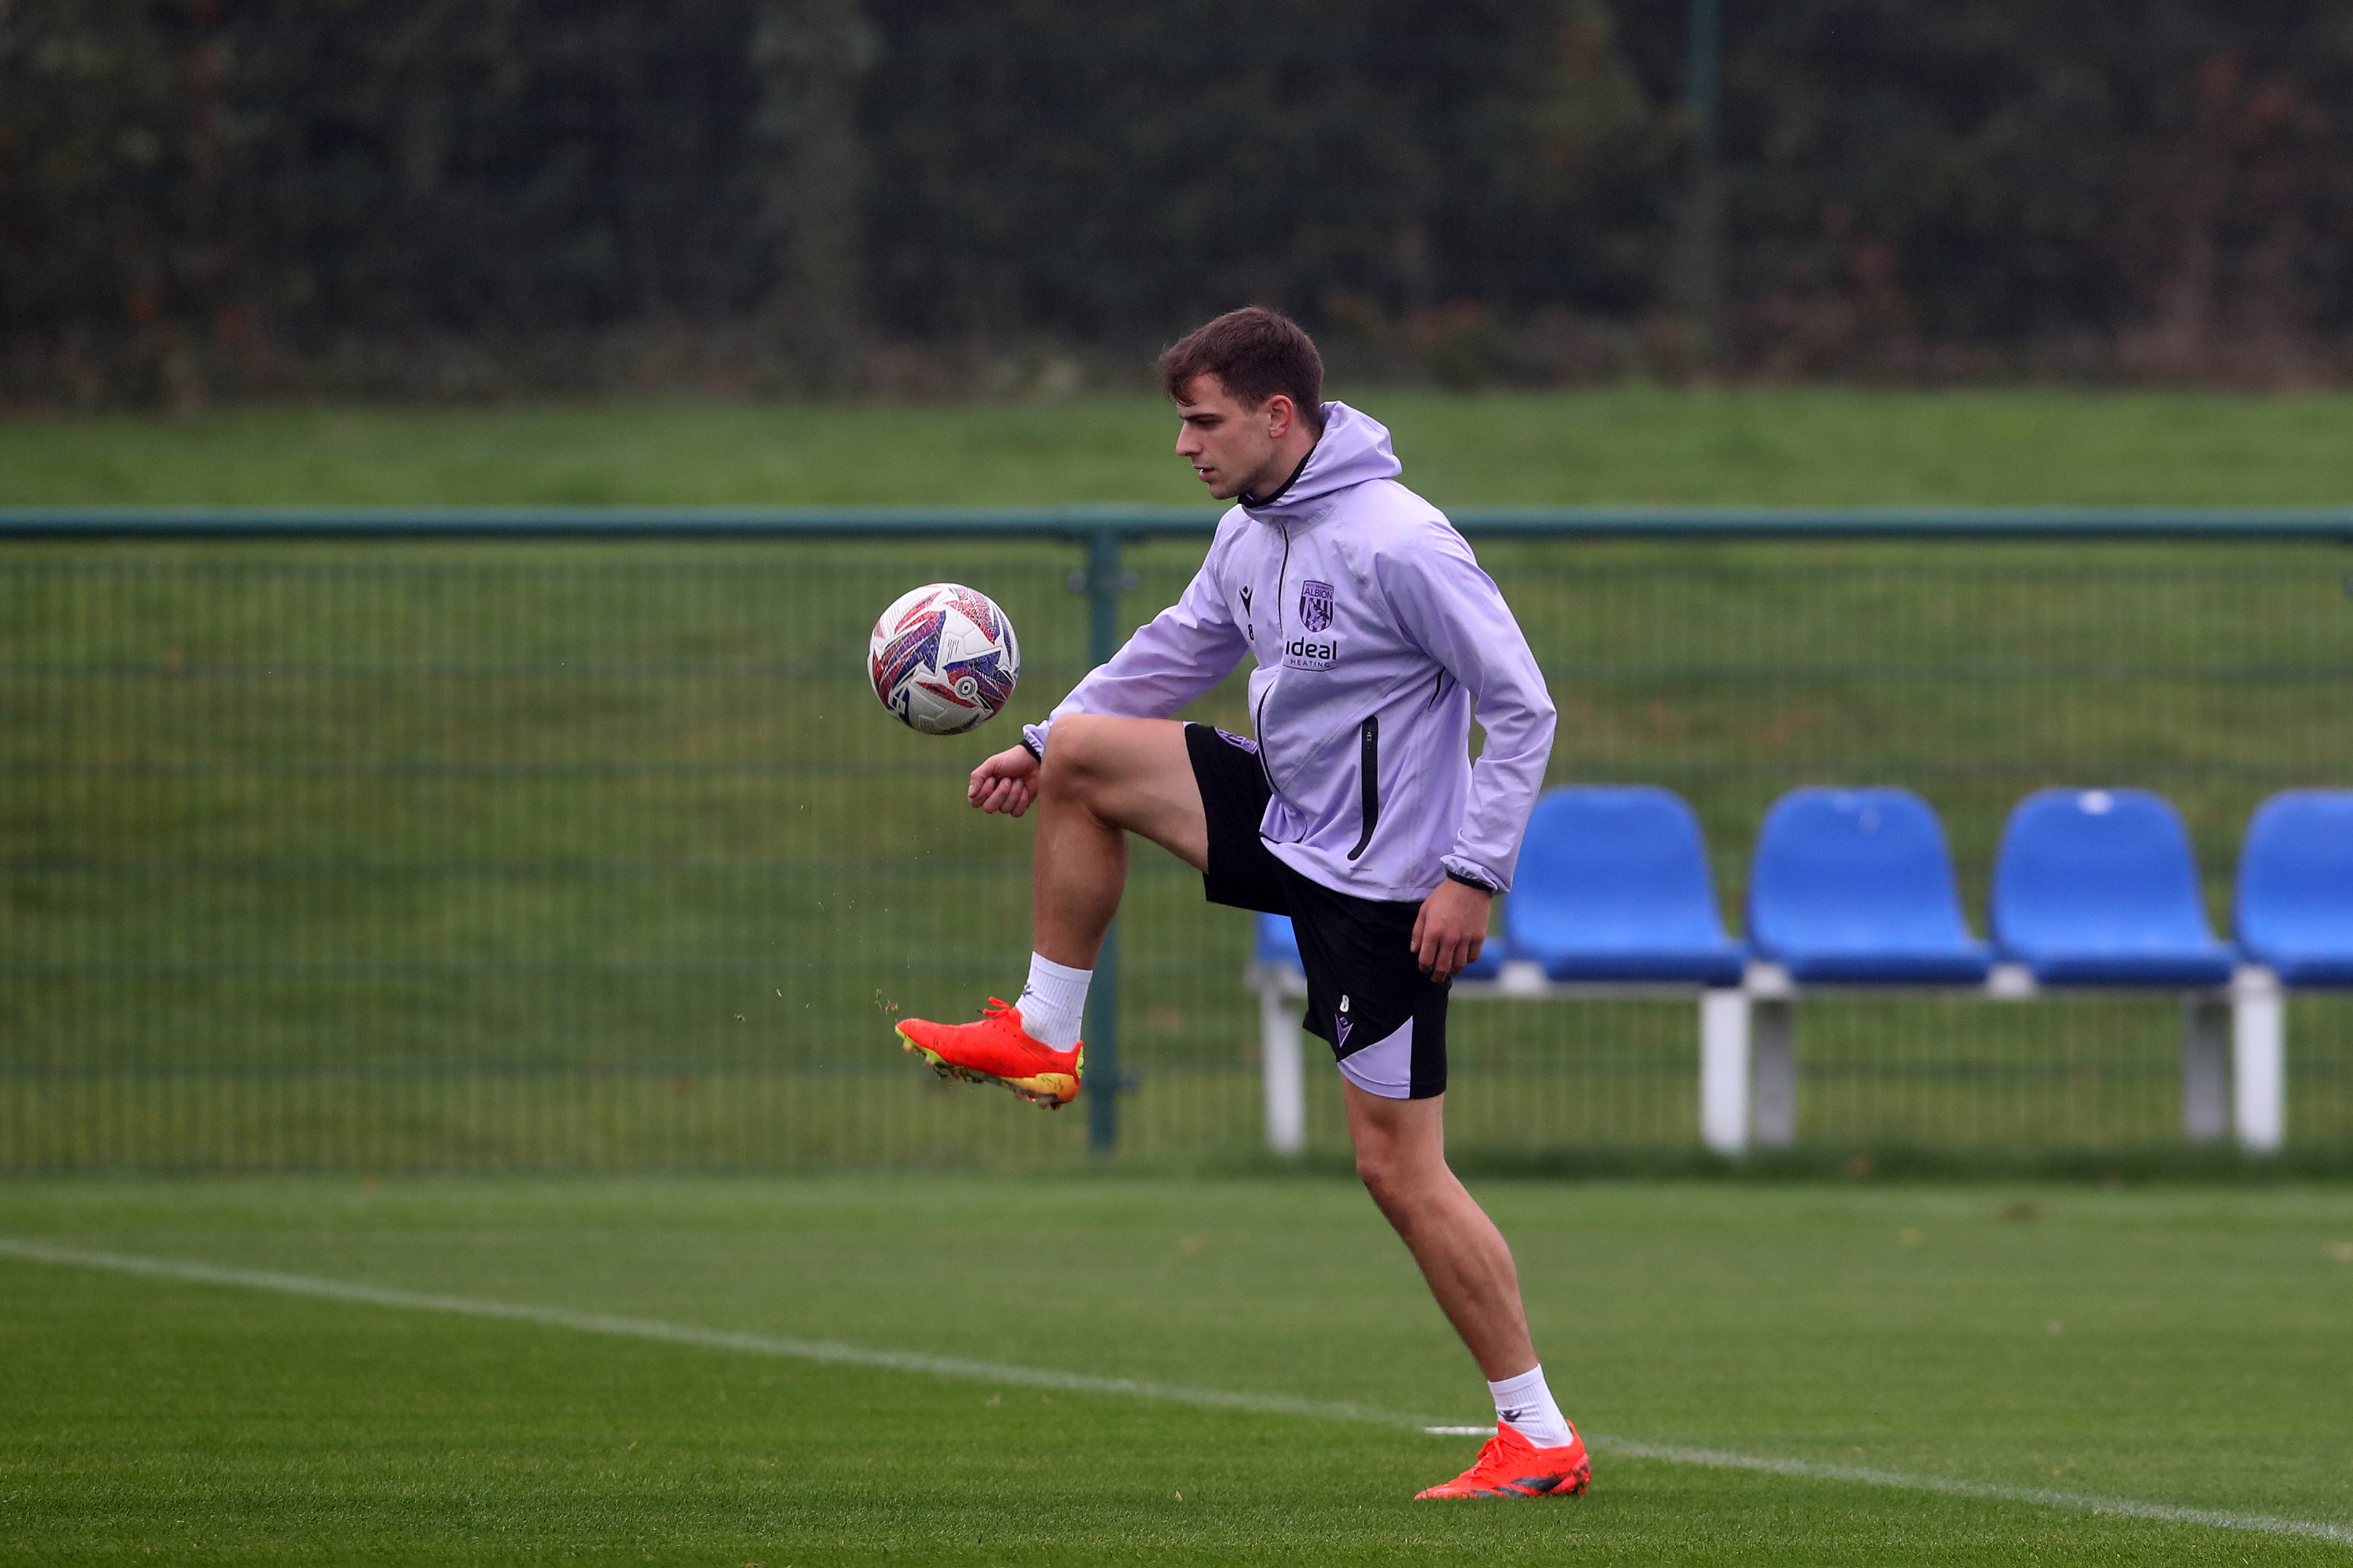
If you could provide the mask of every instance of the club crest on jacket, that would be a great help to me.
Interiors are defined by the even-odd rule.
[[[1332,584],[1312,580],[1303,582],[1299,611],[1302,628],[1306,633],[1315,633],[1328,629],[1333,624],[1335,613],[1334,590]]]

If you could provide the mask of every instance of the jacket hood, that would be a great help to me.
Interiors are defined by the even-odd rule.
[[[1301,521],[1335,493],[1369,481],[1398,479],[1403,469],[1391,448],[1389,432],[1380,423],[1342,403],[1332,401],[1322,404],[1324,430],[1299,472],[1286,488],[1264,502],[1241,500],[1242,510],[1253,520],[1271,524]]]

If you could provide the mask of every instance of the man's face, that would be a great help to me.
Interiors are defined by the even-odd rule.
[[[1206,374],[1194,378],[1176,400],[1182,424],[1175,451],[1193,466],[1213,498],[1223,500],[1253,491],[1255,484],[1263,480],[1275,458],[1277,440],[1294,422],[1290,399],[1278,394],[1257,410],[1245,407],[1216,376]]]

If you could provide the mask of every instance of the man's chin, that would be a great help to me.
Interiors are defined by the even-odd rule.
[[[1211,498],[1221,500],[1231,500],[1241,493],[1241,487],[1222,478],[1205,478],[1203,481]]]

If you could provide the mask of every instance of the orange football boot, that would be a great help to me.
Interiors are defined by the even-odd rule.
[[[1539,1449],[1510,1424],[1499,1422],[1497,1435],[1486,1442],[1473,1465],[1455,1480],[1419,1492],[1418,1500],[1461,1498],[1524,1498],[1579,1495],[1589,1486],[1591,1468],[1586,1447],[1572,1427],[1571,1441],[1562,1446]]]
[[[920,1052],[940,1077],[998,1085],[1050,1109],[1058,1109],[1078,1096],[1083,1068],[1083,1041],[1068,1051],[1055,1051],[1024,1031],[1018,1009],[992,997],[981,1021],[960,1025],[944,1025],[907,1018],[896,1026],[904,1050]]]

